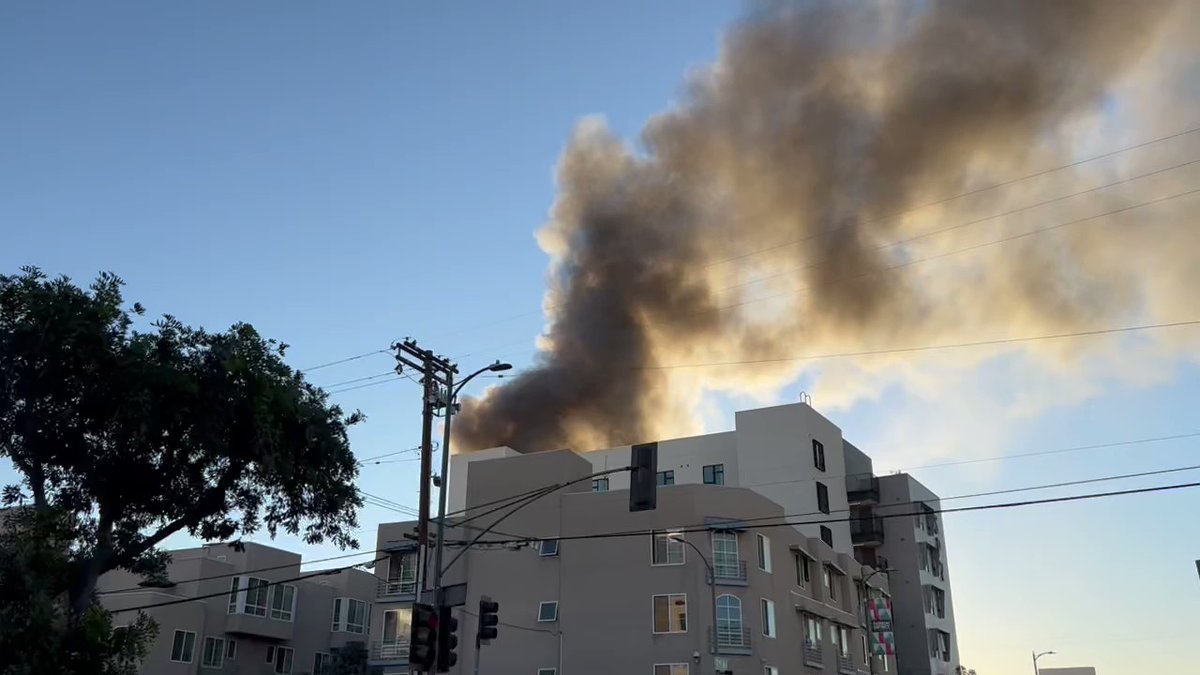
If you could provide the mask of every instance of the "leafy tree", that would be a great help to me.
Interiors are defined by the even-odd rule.
[[[117,567],[141,574],[161,573],[166,556],[155,547],[172,534],[183,531],[205,540],[226,540],[266,529],[273,537],[280,529],[314,543],[329,540],[344,548],[359,545],[353,536],[361,501],[354,486],[357,470],[347,439],[347,428],[363,418],[358,412],[348,415],[282,361],[287,345],[262,338],[251,325],[240,323],[221,333],[189,327],[169,315],[139,329],[134,324],[145,312],[138,303],[125,310],[119,277],[103,273],[85,290],[65,278],[50,279],[36,268],[23,268],[20,275],[0,276],[0,457],[8,457],[22,476],[21,484],[4,487],[5,503],[29,503],[37,512],[60,512],[72,525],[67,543],[69,623],[82,626],[92,605],[98,576]]]
[[[368,652],[363,642],[350,642],[333,652],[329,675],[368,675]]]

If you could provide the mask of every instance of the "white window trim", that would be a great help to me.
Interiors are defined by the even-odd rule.
[[[205,636],[202,645],[202,650],[201,667],[209,669],[219,669],[223,668],[225,658],[226,642],[224,638],[213,636]],[[215,663],[210,663],[206,662],[208,649],[208,645],[210,641],[216,642],[220,645],[216,653],[217,658]]]
[[[774,601],[766,598],[760,598],[760,614],[764,608],[766,611],[767,620],[762,627],[762,632],[764,637],[773,638],[777,638],[777,627]]]
[[[553,623],[558,621],[558,600],[552,601],[540,601],[538,606],[537,623]],[[542,618],[543,615],[542,608],[548,605],[553,605],[554,609],[553,618],[547,619]]]
[[[180,629],[176,629],[173,633],[172,640],[171,654],[169,660],[170,662],[179,663],[192,663],[194,660],[194,656],[197,633],[193,631],[189,631]],[[192,647],[188,660],[174,659],[174,645],[178,634],[184,634],[184,645],[186,645],[186,636],[190,634],[192,637]],[[186,650],[181,648],[181,657]]]
[[[282,675],[290,675],[293,673],[295,664],[295,648],[284,646],[277,646],[275,652],[275,660],[273,666],[273,672]],[[280,661],[286,662],[286,659],[281,658],[285,651],[290,652],[292,657],[290,667],[286,670],[279,670],[280,665]]]
[[[779,671],[776,667],[769,665],[764,665],[764,675],[778,675]]]
[[[270,599],[268,613],[269,618],[290,623],[294,622],[296,599],[298,590],[296,586],[291,584],[277,584],[271,587]],[[289,605],[286,609],[282,608],[276,610],[275,605],[275,597],[282,594],[285,588],[292,588],[291,601]],[[275,612],[279,612],[280,616],[275,616]]]
[[[756,533],[757,543],[756,555],[760,556],[759,565],[759,570],[772,574],[773,568],[771,557],[771,543],[769,538],[761,533]]]
[[[335,612],[332,619],[331,632],[341,632],[359,635],[365,635],[369,633],[370,621],[371,603],[355,598],[342,596],[334,598]],[[349,621],[352,604],[357,602],[363,604],[362,630],[353,630]],[[337,611],[340,603],[340,612]]]
[[[557,539],[547,539],[543,540],[540,540],[538,548],[539,552],[539,557],[556,557],[559,555],[560,545],[560,541]],[[553,542],[552,550],[546,545],[551,542]]]
[[[670,539],[669,535],[674,534],[679,534],[683,536],[682,532],[678,530],[657,530],[652,532],[651,563],[651,567],[678,566],[686,564],[686,551],[687,545],[681,541],[677,541],[681,556],[680,562],[655,562],[654,558],[656,550],[657,540],[659,536]]]
[[[667,593],[663,594],[652,594],[652,634],[660,635],[675,634],[684,634],[688,632],[689,616],[689,609],[687,593]],[[668,630],[664,631],[655,630],[654,621],[654,599],[661,597],[668,598],[668,609],[670,610],[671,605],[670,598],[678,596],[682,596],[684,600],[684,630],[669,630],[671,622],[671,614],[668,610]]]

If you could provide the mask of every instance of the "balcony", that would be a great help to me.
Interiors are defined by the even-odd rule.
[[[379,579],[377,586],[377,599],[399,599],[400,596],[407,596],[407,599],[411,599],[415,594],[416,584],[415,575],[411,578],[403,577],[400,579]]]
[[[855,475],[847,477],[846,484],[848,504],[852,505],[870,503],[878,504],[880,495],[879,486],[879,478],[872,476]]]
[[[837,669],[840,674],[845,675],[854,675],[857,670],[851,657],[844,655],[837,655]]]
[[[713,561],[713,571],[715,583],[719,585],[747,585],[747,566],[745,560],[722,560],[718,559]]]
[[[823,652],[822,647],[818,644],[806,642],[802,650],[803,661],[806,666],[820,669],[823,668]]]
[[[409,640],[405,638],[387,641],[372,641],[370,647],[369,658],[372,661],[407,662],[409,658]]]
[[[881,517],[868,517],[851,520],[850,525],[853,546],[875,546],[882,545],[884,541],[884,523]]]
[[[710,645],[714,654],[736,654],[744,655],[752,653],[752,646],[750,629],[744,626],[718,626],[715,630],[709,629]]]

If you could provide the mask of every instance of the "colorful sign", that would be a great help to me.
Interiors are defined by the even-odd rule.
[[[895,656],[895,639],[892,630],[892,610],[889,598],[870,598],[867,602],[867,616],[871,627],[870,634],[871,651],[878,656]]]

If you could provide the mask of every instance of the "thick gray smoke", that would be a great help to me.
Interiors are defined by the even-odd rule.
[[[832,1],[761,7],[727,33],[718,64],[692,78],[680,107],[650,121],[637,151],[620,142],[595,120],[582,122],[559,163],[560,195],[538,240],[553,259],[546,303],[549,324],[536,366],[466,405],[455,425],[456,445],[465,450],[504,444],[527,452],[570,446],[578,449],[648,440],[686,429],[695,388],[751,391],[749,383],[795,377],[793,367],[661,370],[660,366],[701,361],[768,359],[813,351],[901,345],[973,335],[965,326],[991,328],[987,336],[1085,327],[1132,311],[1136,295],[1102,255],[1092,254],[1095,238],[1069,234],[1013,242],[984,261],[957,270],[954,285],[932,283],[906,261],[970,243],[1020,230],[996,230],[1006,220],[924,239],[940,209],[913,210],[997,178],[1071,160],[1056,136],[1061,124],[1102,105],[1115,81],[1155,42],[1172,3],[1081,0],[947,0],[882,6]],[[1092,198],[1024,222],[1024,230],[1127,203]],[[996,213],[1012,205],[983,195],[978,203]]]

